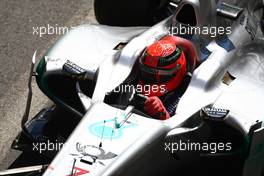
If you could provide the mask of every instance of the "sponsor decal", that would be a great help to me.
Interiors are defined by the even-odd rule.
[[[73,170],[73,174],[67,175],[65,176],[79,176],[89,173],[89,171],[84,169],[82,169],[78,167],[74,167]]]
[[[75,153],[69,154],[75,158],[74,160],[76,161],[77,157],[80,162],[85,164],[92,165],[96,163],[98,163],[103,166],[105,166],[105,164],[101,161],[112,159],[116,157],[117,156],[116,154],[111,152],[106,152],[99,144],[99,147],[92,145],[80,144],[82,143],[78,142],[76,144],[76,152],[77,150],[78,154]]]
[[[136,126],[137,125],[131,122],[127,122],[119,128],[115,128],[116,117],[112,119],[106,120],[99,122],[93,124],[89,126],[89,129],[90,133],[99,138],[104,139],[111,139],[109,140],[121,138],[123,134],[123,131],[128,128],[131,128]]]
[[[74,166],[71,170],[71,172],[70,170],[71,174],[67,174],[66,176],[80,176],[86,174],[90,173],[89,172],[88,170],[83,169],[79,167]],[[56,169],[54,167],[50,166],[48,166],[47,170],[50,170],[48,171],[52,172]],[[53,175],[51,172],[52,176],[53,176]]]
[[[203,108],[202,110],[202,114],[206,115],[204,117],[205,119],[218,120],[224,120],[227,116],[229,112],[229,110],[225,109],[216,108],[210,105],[208,106]]]
[[[76,148],[77,152],[78,152],[83,156],[89,156],[93,158],[95,160],[106,160],[111,159],[116,157],[117,155],[111,152],[106,153],[104,149],[103,148],[92,145],[86,145],[82,144],[79,142],[76,143]]]
[[[65,64],[63,66],[63,71],[68,75],[76,79],[80,79],[84,80],[85,78],[86,70],[82,68],[76,64],[68,60],[67,60]]]

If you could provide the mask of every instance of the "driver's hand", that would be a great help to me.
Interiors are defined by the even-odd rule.
[[[161,100],[156,96],[151,96],[153,97],[149,97],[146,101],[144,105],[144,110],[145,110],[147,114],[153,117],[161,120],[165,120],[169,118],[170,118],[170,116],[163,104]]]

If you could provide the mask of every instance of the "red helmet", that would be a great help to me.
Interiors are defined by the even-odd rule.
[[[184,77],[186,73],[186,61],[184,53],[182,49],[176,45],[176,44],[173,40],[169,40],[165,38],[154,43],[145,49],[139,61],[140,65],[140,71],[141,77],[140,84],[145,85],[147,84],[151,86],[155,85],[156,89],[150,88],[150,94],[147,96],[161,96],[168,92],[172,91],[179,86]],[[160,90],[157,90],[157,84],[158,86]],[[163,87],[161,90],[161,85]]]

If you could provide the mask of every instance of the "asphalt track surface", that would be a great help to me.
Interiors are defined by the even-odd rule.
[[[13,0],[1,0],[0,3],[0,164],[0,170],[7,168],[20,153],[10,149],[11,143],[21,129],[20,126],[20,122],[25,108],[27,93],[27,81],[32,56],[35,50],[38,49],[37,62],[45,52],[60,36],[59,34],[41,35],[40,37],[40,27],[47,27],[48,25],[56,27],[62,26],[73,27],[82,24],[97,23],[94,17],[93,4],[93,0],[25,0],[21,1]],[[47,98],[39,91],[35,82],[33,80],[33,98],[31,110],[31,117],[35,114],[44,106],[49,103]],[[38,29],[38,33],[34,30],[34,29]]]

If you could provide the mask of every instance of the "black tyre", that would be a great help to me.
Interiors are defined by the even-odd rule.
[[[97,21],[101,24],[109,25],[114,26],[148,26],[152,25],[168,16],[167,11],[165,12],[166,7],[169,1],[167,0],[94,0],[94,6],[95,14]],[[164,12],[161,17],[160,13],[161,9]]]

